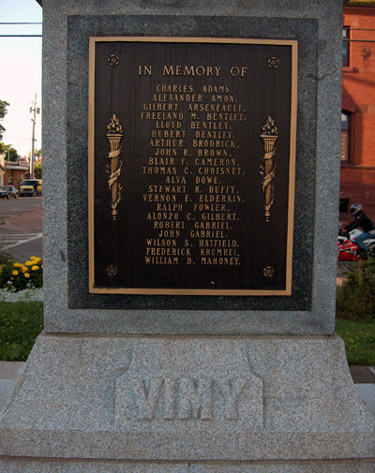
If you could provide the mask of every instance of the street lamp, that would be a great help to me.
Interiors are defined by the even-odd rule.
[[[36,93],[35,95],[34,102],[32,107],[30,107],[30,113],[33,113],[33,118],[31,119],[32,123],[32,147],[30,165],[30,178],[34,180],[34,160],[35,138],[35,132],[36,114],[40,114],[40,108],[36,107],[37,95]]]

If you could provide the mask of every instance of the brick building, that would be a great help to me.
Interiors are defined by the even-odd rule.
[[[375,2],[364,1],[358,2],[351,1],[344,7],[343,24],[343,83],[342,116],[341,163],[340,210],[340,218],[342,222],[351,220],[349,210],[352,203],[358,202],[362,204],[367,214],[375,221]]]
[[[21,181],[29,176],[30,166],[28,162],[24,160],[20,159],[16,161],[9,161],[5,159],[5,154],[0,154],[0,186],[4,185],[8,185],[13,184],[19,191]]]
[[[22,181],[29,176],[30,167],[27,161],[21,160],[15,161],[17,162],[11,161],[5,161],[4,185],[12,185],[19,190],[21,182]]]

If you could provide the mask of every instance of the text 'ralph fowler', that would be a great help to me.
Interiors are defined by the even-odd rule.
[[[178,378],[158,377],[145,379],[125,376],[117,383],[116,396],[116,403],[122,414],[129,419],[151,421],[155,419],[164,420],[197,420],[206,421],[218,419],[236,421],[238,418],[241,405],[246,411],[246,406],[250,401],[254,401],[254,386],[249,379],[240,378],[230,379],[222,378],[218,379],[210,377],[188,378],[182,377]],[[255,391],[258,395],[261,391],[258,386]]]

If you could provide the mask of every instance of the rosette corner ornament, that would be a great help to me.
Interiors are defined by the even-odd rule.
[[[113,67],[113,66],[117,66],[119,64],[120,60],[119,56],[114,54],[111,54],[107,59],[108,64]]]
[[[271,213],[271,209],[274,203],[274,196],[275,190],[274,181],[276,174],[276,161],[275,163],[276,149],[275,144],[278,138],[278,128],[271,116],[268,116],[265,124],[262,128],[262,133],[260,137],[262,141],[264,150],[263,158],[263,162],[260,168],[260,173],[262,177],[262,182],[261,186],[264,197],[264,208],[265,212],[264,214],[266,223],[270,221]]]
[[[121,175],[122,167],[122,162],[120,159],[121,149],[122,151],[121,142],[123,135],[123,128],[117,116],[113,113],[111,121],[107,126],[107,137],[110,149],[108,156],[110,161],[107,164],[108,184],[111,197],[111,212],[114,222],[117,218],[118,214],[118,207],[121,200],[122,190],[123,189],[119,179]]]

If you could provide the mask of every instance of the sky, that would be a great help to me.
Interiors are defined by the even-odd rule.
[[[19,155],[23,156],[31,154],[32,144],[32,120],[33,114],[29,112],[33,104],[36,93],[37,95],[37,107],[41,108],[41,54],[42,37],[28,37],[22,38],[0,36],[0,56],[1,62],[0,85],[0,100],[4,100],[10,104],[7,108],[8,113],[1,122],[5,129],[2,141],[16,149]],[[36,0],[0,0],[0,23],[19,22],[42,22],[42,9]],[[42,25],[6,25],[0,24],[0,35],[29,34],[42,34]],[[41,115],[37,113],[35,129],[35,149],[42,149],[41,134]]]

